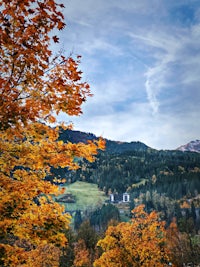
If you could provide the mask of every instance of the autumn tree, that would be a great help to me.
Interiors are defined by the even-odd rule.
[[[89,85],[82,81],[79,68],[80,58],[66,57],[59,53],[55,57],[50,48],[51,42],[59,42],[58,36],[51,34],[58,30],[62,30],[65,26],[62,10],[64,6],[52,0],[2,0],[0,11],[0,128],[0,256],[0,264],[4,266],[38,266],[58,266],[58,260],[51,261],[53,254],[57,260],[59,255],[59,248],[66,245],[67,241],[63,231],[69,227],[70,216],[64,213],[63,207],[53,201],[52,194],[59,194],[59,188],[44,179],[50,172],[50,168],[65,167],[72,169],[78,168],[77,158],[85,158],[89,161],[93,161],[98,149],[104,147],[102,140],[85,144],[81,143],[75,144],[58,141],[60,127],[56,119],[59,113],[63,112],[69,115],[81,115],[81,104],[91,95]],[[47,125],[55,123],[57,127],[51,128]]]
[[[75,258],[73,264],[74,267],[91,267],[90,258],[89,250],[86,247],[84,240],[79,239],[77,243],[76,242],[74,250]]]
[[[162,221],[160,221],[158,214],[154,211],[149,214],[144,211],[144,205],[140,205],[132,211],[133,215],[131,222],[123,222],[115,226],[110,226],[107,230],[104,238],[99,241],[98,244],[102,249],[103,251],[102,255],[94,263],[94,267],[127,267],[131,266],[138,267],[145,266],[143,267],[155,266],[160,267],[164,265],[164,263],[168,261],[166,246],[166,240],[165,236],[166,234],[164,226],[166,224]]]
[[[189,262],[190,262],[194,264],[198,264],[200,260],[200,246],[199,242],[195,242],[195,238],[191,236],[192,235],[186,232],[181,232],[178,228],[175,218],[174,217],[168,228],[167,229],[167,236],[166,234],[167,240],[167,244],[171,260],[175,266],[180,267]]]
[[[97,252],[96,245],[98,238],[97,232],[95,231],[93,227],[91,227],[90,222],[86,219],[80,226],[77,232],[77,242],[75,242],[74,253],[75,257],[74,262],[74,266],[79,267],[92,267],[93,265],[94,259],[98,258],[97,257]]]

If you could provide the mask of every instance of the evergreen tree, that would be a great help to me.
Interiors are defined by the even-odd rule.
[[[74,228],[75,230],[79,229],[79,228],[83,221],[82,219],[81,212],[80,210],[77,210],[74,217]]]

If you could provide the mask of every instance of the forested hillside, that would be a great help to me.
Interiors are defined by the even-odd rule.
[[[188,218],[192,218],[193,222],[190,226],[190,231],[195,226],[198,231],[200,200],[199,196],[200,192],[200,154],[193,152],[184,152],[177,150],[156,150],[151,148],[140,142],[131,142],[131,143],[106,140],[106,151],[100,151],[95,162],[89,163],[81,158],[77,158],[80,162],[81,168],[75,171],[68,171],[65,169],[54,169],[53,173],[62,178],[66,178],[69,183],[79,180],[97,184],[100,189],[104,191],[106,195],[113,193],[117,194],[129,192],[131,201],[130,206],[130,210],[138,204],[145,204],[146,210],[150,211],[155,210],[162,212],[162,217],[169,223],[175,215],[184,229],[188,225],[187,220],[183,222],[184,213]],[[65,142],[71,141],[76,142],[87,142],[86,139],[91,140],[96,139],[96,135],[67,130],[60,133],[60,138]]]
[[[110,191],[115,192],[123,192],[128,191],[134,193],[145,192],[148,190],[156,190],[160,193],[164,193],[168,196],[177,199],[181,198],[185,196],[194,197],[199,193],[200,185],[200,155],[195,153],[184,153],[177,151],[140,151],[135,150],[127,152],[110,154],[109,152],[104,152],[99,154],[97,161],[91,164],[83,165],[83,168],[77,171],[76,175],[76,179],[84,179],[87,181],[97,183],[102,190],[103,188],[106,193]]]
[[[65,170],[59,174],[70,178],[73,181],[78,180],[82,180],[98,184],[99,188],[103,189],[106,193],[111,192],[117,192],[119,193],[127,191],[134,194],[134,196],[138,196],[141,192],[145,193],[145,192],[155,190],[159,193],[163,193],[170,198],[179,199],[186,197],[188,198],[197,196],[200,192],[200,153],[184,152],[176,150],[158,150],[152,149],[144,144],[139,142],[124,143],[106,140],[106,150],[99,153],[95,162],[89,163],[82,161],[82,168],[74,173],[65,173]],[[76,142],[80,141],[84,142],[88,139],[96,139],[95,135],[66,130],[59,136],[64,142],[71,141]]]

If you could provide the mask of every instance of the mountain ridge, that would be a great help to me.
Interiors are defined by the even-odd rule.
[[[104,138],[106,141],[106,151],[110,153],[122,153],[128,151],[136,150],[137,151],[143,151],[152,150],[154,149],[150,147],[143,143],[139,141],[125,142],[119,141],[115,141]],[[75,143],[81,142],[86,143],[87,143],[88,140],[95,140],[100,138],[95,135],[91,133],[89,133],[73,130],[67,130],[69,129],[60,132],[59,140],[60,139],[64,141],[69,141]]]
[[[144,143],[139,141],[133,141],[129,142],[123,141],[116,141],[105,138],[106,142],[106,148],[107,152],[114,153],[123,153],[123,152],[135,150],[140,151],[145,151],[149,150],[154,151],[159,151],[159,149],[156,149],[152,148]],[[58,138],[64,141],[69,141],[75,143],[81,142],[85,143],[89,140],[95,140],[99,138],[95,134],[87,132],[84,132],[76,130],[72,130],[66,129],[68,130],[62,130],[60,133],[60,137]],[[184,144],[179,147],[175,149],[165,149],[171,151],[178,150],[184,152],[195,152],[200,153],[200,140],[196,139],[196,140],[190,142],[186,144]]]

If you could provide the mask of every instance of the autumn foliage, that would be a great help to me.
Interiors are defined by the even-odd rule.
[[[81,104],[91,95],[89,85],[81,80],[81,71],[79,70],[80,56],[75,59],[71,57],[66,58],[62,53],[54,56],[50,48],[51,42],[58,42],[58,36],[49,37],[52,30],[62,30],[65,26],[62,10],[63,4],[56,4],[54,0],[8,0],[3,0],[0,13],[0,137],[0,264],[4,266],[38,266],[58,266],[59,248],[68,244],[63,230],[69,228],[70,216],[64,213],[63,207],[53,201],[52,195],[59,194],[59,188],[43,179],[50,173],[50,167],[67,167],[72,170],[78,168],[78,163],[73,159],[83,157],[90,161],[93,161],[98,149],[104,147],[104,142],[100,140],[86,144],[81,143],[75,144],[58,141],[60,127],[50,128],[48,124],[57,123],[56,116],[61,112],[71,115],[81,115]]]
[[[74,267],[89,267],[91,266],[90,261],[90,256],[89,251],[86,247],[84,240],[81,240],[81,239],[75,244],[74,253],[75,251]]]
[[[172,258],[173,266],[177,267],[182,266],[183,266],[188,262],[198,265],[200,258],[200,245],[199,240],[195,241],[195,237],[192,237],[192,235],[186,232],[181,232],[178,227],[177,225],[176,218],[173,218],[173,219],[169,226],[167,230],[167,236],[169,253],[171,260]]]
[[[160,221],[158,214],[154,211],[149,214],[144,211],[144,205],[140,205],[132,211],[133,215],[131,222],[123,222],[115,226],[110,226],[107,230],[104,238],[99,241],[98,245],[102,248],[103,252],[99,259],[96,260],[94,264],[95,267],[126,267],[133,266],[138,267],[142,266],[146,267],[153,266],[161,267],[168,262],[168,259],[166,247],[166,232],[164,226],[164,222]]]

